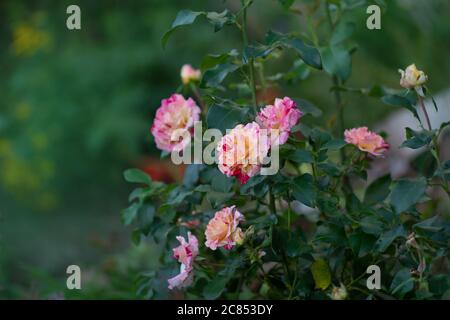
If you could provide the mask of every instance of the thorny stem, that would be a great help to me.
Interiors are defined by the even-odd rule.
[[[192,83],[190,83],[190,88],[193,94],[200,105],[205,115],[206,115],[208,110],[206,105],[202,99],[200,94],[196,85]]]
[[[338,126],[339,134],[343,134],[345,128],[344,121],[344,106],[342,102],[342,99],[341,94],[339,90],[335,90],[334,94],[337,108],[338,110]],[[326,13],[331,32],[333,32],[335,28],[335,24],[333,22],[330,10],[329,5],[328,3],[325,3]],[[335,75],[333,75],[332,79],[334,87],[339,87],[340,83],[338,77]],[[345,158],[345,154],[343,149],[340,150],[341,157],[341,161],[343,162]]]
[[[254,63],[254,59],[250,57],[249,62],[249,69],[250,83],[252,95],[253,104],[253,108],[256,115],[257,113],[257,104],[256,89],[255,78]],[[242,34],[244,46],[244,51],[247,46],[248,46],[247,25],[247,7],[246,5],[243,9],[242,24]]]
[[[432,130],[432,129],[430,120],[425,106],[423,97],[422,96],[418,94],[418,100],[423,112],[425,116],[429,132],[430,131]]]

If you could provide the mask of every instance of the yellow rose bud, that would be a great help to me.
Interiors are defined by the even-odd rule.
[[[426,82],[428,78],[426,74],[422,71],[417,69],[416,65],[414,64],[413,64],[409,66],[404,71],[400,69],[399,70],[399,71],[401,75],[400,85],[405,88],[407,89],[416,88],[421,86]]]

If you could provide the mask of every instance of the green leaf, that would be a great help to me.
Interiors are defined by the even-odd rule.
[[[388,95],[386,95],[381,98],[382,102],[389,105],[406,108],[408,110],[420,121],[417,111],[414,105],[414,102],[406,97],[398,95],[392,94]]]
[[[314,207],[317,195],[317,192],[313,182],[313,177],[309,174],[304,174],[301,176],[297,177],[293,180],[292,189],[292,193],[295,199],[306,205],[310,207]]]
[[[323,145],[321,148],[323,150],[327,149],[328,150],[335,151],[340,149],[344,147],[344,146],[348,144],[342,139],[332,139]]]
[[[352,68],[351,57],[349,52],[344,47],[340,46],[332,46],[321,50],[323,66],[326,72],[331,75],[335,75],[341,79],[344,83],[348,79],[351,73]]]
[[[410,292],[414,287],[414,279],[412,278],[409,270],[405,268],[403,268],[397,272],[392,281],[390,288],[392,294],[395,294],[399,296],[399,298],[403,298],[404,297],[406,293]]]
[[[202,61],[201,65],[201,69],[204,71],[212,68],[219,64],[223,64],[224,63],[229,62],[230,58],[236,57],[238,55],[237,50],[233,49],[229,53],[217,54],[210,54],[205,57]]]
[[[287,10],[292,6],[295,1],[296,0],[278,0],[283,7],[283,8]]]
[[[381,202],[386,199],[389,194],[389,187],[391,182],[390,175],[385,175],[372,182],[366,190],[363,203],[370,206]]]
[[[320,258],[321,259],[318,259],[312,264],[311,269],[312,274],[314,279],[316,288],[324,290],[328,288],[328,287],[331,283],[331,275],[328,264],[327,263],[324,259]]]
[[[323,114],[322,111],[313,104],[310,102],[304,99],[296,98],[292,99],[296,102],[297,106],[298,109],[304,114],[310,114],[314,117],[319,117]]]
[[[434,174],[434,176],[444,178],[446,180],[450,180],[450,160],[446,160],[448,161],[443,162],[440,168],[438,168]]]
[[[122,222],[124,225],[128,225],[132,223],[135,219],[137,216],[140,205],[140,204],[136,202],[132,204],[127,208],[122,211]]]
[[[375,235],[379,235],[382,231],[383,227],[383,223],[375,217],[373,216],[367,216],[363,218],[362,218],[360,222],[360,225],[362,229],[365,233]]]
[[[199,164],[192,164],[188,165],[184,174],[183,181],[183,185],[184,185],[189,188],[193,188],[197,182],[199,178],[200,172],[203,168],[203,165]]]
[[[244,64],[248,64],[250,60],[250,59],[265,58],[274,50],[277,48],[274,46],[267,46],[261,45],[259,46],[249,46],[245,47],[243,55],[243,59],[242,59]]]
[[[141,183],[145,184],[149,186],[152,185],[152,180],[150,176],[148,174],[141,170],[137,169],[129,169],[124,172],[124,178],[127,182],[134,183]]]
[[[285,156],[287,159],[300,164],[301,163],[311,163],[313,162],[313,158],[311,152],[308,151],[303,149],[297,149],[295,150],[290,150],[288,154]]]
[[[322,61],[320,53],[318,49],[312,46],[305,44],[301,39],[297,38],[284,38],[282,41],[285,47],[294,49],[302,60],[307,64],[317,69],[322,69]]]
[[[224,25],[229,24],[235,23],[235,16],[228,11],[229,10],[224,10],[224,11],[220,13],[214,12],[207,12],[206,17],[210,23],[214,26],[214,30],[215,32],[220,31],[223,27]]]
[[[390,194],[390,203],[394,208],[397,214],[399,214],[405,211],[415,204],[421,199],[425,192],[427,185],[426,179],[422,178],[415,180],[400,180],[395,183]]]
[[[402,225],[401,225],[393,229],[383,233],[379,238],[375,244],[375,248],[379,253],[383,252],[391,245],[393,241],[399,237],[406,237],[406,231]]]
[[[171,27],[163,36],[161,41],[162,43],[163,48],[165,47],[168,40],[173,32],[179,27],[192,24],[196,19],[198,16],[206,14],[203,12],[197,12],[189,10],[182,10],[180,11],[179,11]]]
[[[444,227],[444,222],[442,218],[436,215],[428,219],[422,221],[413,225],[413,229],[417,230],[417,229],[430,232],[437,232],[441,231]]]
[[[332,163],[320,163],[319,165],[318,163],[318,168],[322,170],[328,175],[335,177],[341,175],[342,171],[336,164]]]
[[[211,184],[213,189],[216,191],[224,193],[228,193],[231,189],[234,183],[235,179],[232,178],[227,176],[216,169],[216,172],[212,179]]]
[[[228,106],[225,106],[217,104],[214,104],[209,108],[206,120],[208,128],[215,128],[219,129],[223,133],[225,133],[227,129],[233,129],[238,123],[243,123],[249,109],[244,108],[240,108]]]
[[[353,33],[356,27],[354,23],[352,22],[347,22],[343,21],[337,25],[334,31],[330,40],[330,44],[333,46],[337,45],[348,39]]]
[[[202,85],[206,86],[207,87],[216,87],[227,77],[229,73],[236,71],[239,67],[238,65],[230,63],[225,63],[217,65],[213,68],[208,70],[204,73],[202,81]]]
[[[406,134],[407,140],[402,143],[401,147],[407,147],[413,149],[417,149],[430,144],[434,135],[433,131],[424,130],[420,131],[415,131],[408,127],[404,130],[406,130]]]
[[[216,32],[222,29],[225,24],[231,24],[235,23],[235,16],[225,9],[222,13],[212,12],[195,11],[187,10],[182,10],[178,12],[178,13],[171,27],[162,37],[161,41],[163,48],[166,46],[168,40],[173,32],[180,27],[192,24],[200,16],[206,16],[208,22],[214,26],[214,31]]]
[[[208,283],[204,288],[203,293],[204,298],[208,300],[213,300],[219,298],[222,293],[225,289],[229,278],[221,276],[216,276],[213,280]]]

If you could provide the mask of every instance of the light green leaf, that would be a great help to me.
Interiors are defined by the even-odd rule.
[[[311,271],[314,279],[316,288],[324,290],[328,288],[328,287],[331,283],[331,275],[328,264],[327,263],[324,259],[320,258],[313,263],[311,267]]]
[[[124,172],[124,178],[127,182],[134,183],[142,183],[150,186],[152,184],[152,180],[151,178],[148,174],[141,170],[137,169],[129,169]]]

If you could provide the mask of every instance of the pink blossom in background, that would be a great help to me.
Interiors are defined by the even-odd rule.
[[[219,247],[223,247],[228,250],[232,248],[234,245],[242,243],[244,236],[242,230],[238,226],[240,222],[244,220],[244,216],[233,206],[229,207],[226,207],[215,213],[215,215],[209,222],[205,232],[206,240],[205,245],[214,251]]]
[[[191,139],[182,139],[183,132],[187,138],[192,135],[192,129],[196,121],[199,121],[201,110],[196,104],[194,100],[190,98],[186,99],[180,94],[173,94],[167,99],[163,99],[161,105],[157,111],[154,122],[152,126],[151,131],[155,139],[156,144],[159,149],[169,152],[174,151],[182,151],[189,143]]]
[[[182,66],[180,74],[183,84],[187,84],[192,81],[196,81],[200,80],[201,76],[201,71],[197,69],[194,69],[190,64],[186,64]]]
[[[292,129],[297,123],[300,118],[303,114],[297,107],[296,103],[288,97],[284,97],[283,99],[276,98],[274,104],[275,105],[268,105],[259,112],[256,118],[256,122],[262,127],[268,129],[273,129],[278,130],[278,135],[272,133],[271,140],[272,146],[284,144],[287,140]]]
[[[245,184],[249,178],[257,174],[260,170],[262,161],[268,153],[270,146],[270,142],[265,131],[262,132],[258,124],[254,122],[245,125],[239,124],[220,140],[217,147],[216,152],[218,159],[218,166],[220,171],[230,177],[235,175],[242,184]]]
[[[358,147],[362,151],[370,153],[374,156],[379,157],[383,155],[389,148],[389,144],[379,135],[371,131],[366,127],[359,127],[361,128],[346,129],[344,133],[346,143],[352,144]]]
[[[193,263],[195,258],[198,254],[198,241],[196,237],[189,232],[188,233],[188,242],[181,236],[177,236],[177,240],[181,243],[179,246],[173,249],[173,254],[174,258],[178,260],[181,264],[180,269],[180,273],[176,276],[172,278],[168,279],[169,289],[172,289],[176,287],[185,287],[191,284],[193,277],[192,273],[193,267]]]

